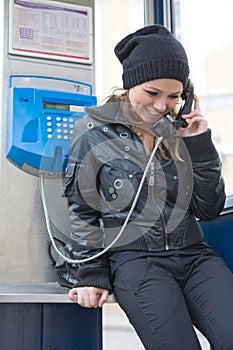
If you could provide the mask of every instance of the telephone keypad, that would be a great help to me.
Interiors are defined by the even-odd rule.
[[[73,132],[75,118],[69,117],[63,117],[55,115],[47,115],[46,118],[47,138],[51,139],[55,137],[59,140],[63,139],[65,140],[69,140]]]

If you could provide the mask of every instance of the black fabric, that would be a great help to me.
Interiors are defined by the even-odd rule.
[[[146,350],[200,350],[201,348],[193,328],[194,324],[208,340],[214,350],[224,349],[229,350],[233,349],[232,325],[233,313],[233,300],[232,296],[233,286],[233,276],[221,258],[216,255],[211,248],[204,247],[194,254],[174,254],[169,256],[143,257],[129,261],[119,266],[114,275],[114,294],[118,303],[125,312],[140,338]]]
[[[57,280],[60,285],[67,288],[73,288],[76,284],[78,281],[77,277],[78,269],[78,265],[76,264],[71,264],[69,263],[59,255],[58,254],[55,250],[51,241],[49,241],[48,246],[48,254],[57,274]],[[70,244],[61,239],[56,238],[58,237],[53,237],[53,239],[55,243],[58,250],[65,256],[71,260],[71,256],[69,252],[70,248],[67,251],[67,243],[69,248]],[[66,238],[65,235],[64,238]]]
[[[129,207],[127,203],[118,210],[117,203],[125,203],[125,199],[135,197],[134,189],[138,187],[139,179],[148,160],[142,143],[130,126],[122,123],[123,118],[118,108],[120,103],[113,103],[116,115],[112,122],[102,125],[98,117],[98,107],[93,110],[91,116],[79,119],[73,134],[64,188],[64,195],[68,198],[70,220],[73,240],[81,244],[72,252],[79,259],[93,255],[108,244],[119,232],[128,213]],[[202,220],[211,220],[217,217],[223,207],[225,199],[224,182],[221,177],[221,163],[211,139],[211,134],[209,130],[199,136],[187,138],[181,141],[182,147],[182,161],[164,160],[159,157],[155,174],[156,186],[142,192],[134,212],[121,238],[111,249],[118,250],[124,250],[165,251],[165,239],[168,238],[169,250],[175,251],[197,243],[203,238],[202,231],[196,220],[196,216]],[[99,273],[99,266],[96,266],[99,279],[95,278],[95,259],[85,270],[79,285],[90,285],[94,283],[97,288],[107,284],[111,288],[111,281],[106,256],[104,255],[98,259],[103,261],[103,267],[101,279]],[[101,206],[106,204],[101,195],[108,197],[116,179],[121,179],[124,185],[121,190],[115,189],[118,200],[106,201],[112,210],[102,210],[99,205],[101,198]],[[82,171],[85,190],[86,201],[80,194],[81,178],[80,171]],[[170,220],[175,203],[182,209]],[[108,103],[101,107],[101,113],[107,123],[108,115],[104,113]],[[169,233],[165,236],[166,222],[170,225]],[[144,216],[138,215],[147,203]],[[90,161],[83,164],[83,159],[87,154]],[[140,164],[141,170],[136,172],[135,164]],[[96,177],[98,173],[98,194],[96,190]],[[195,151],[189,156],[189,151],[194,147]],[[177,199],[177,191],[178,187],[180,195]],[[125,146],[128,150],[125,159]],[[136,174],[132,177],[126,178],[131,174]],[[121,138],[122,133],[127,137]],[[192,161],[193,156],[197,162]],[[174,221],[175,227],[171,227]],[[166,194],[166,199],[162,193]]]
[[[216,159],[216,149],[214,145],[211,141],[211,131],[209,128],[207,131],[198,135],[187,137],[183,137],[183,140],[185,144],[188,149],[190,157],[191,158],[193,163],[199,163],[209,161]]]
[[[162,251],[158,251],[154,252],[154,251],[132,250],[120,251],[112,252],[108,253],[111,266],[111,273],[115,274],[114,273],[117,269],[118,267],[127,262],[136,259],[148,257],[168,257],[174,255],[193,255],[199,253],[202,249],[209,248],[210,248],[209,244],[204,239],[199,242],[195,244],[185,248],[172,251],[173,250]]]
[[[61,286],[69,288],[79,287],[84,286],[91,286],[106,289],[112,292],[112,287],[110,281],[110,277],[109,266],[108,261],[106,255],[98,259],[98,258],[93,262],[91,261],[84,264],[80,263],[78,264],[69,262],[56,253],[53,247],[52,242],[49,242],[48,249],[48,253],[51,260],[55,268],[57,275],[58,282]],[[77,254],[78,248],[77,249],[78,244],[72,241],[64,242],[63,240],[53,237],[60,252],[66,257],[71,260],[81,260],[86,258],[85,254],[82,255],[82,259],[80,258],[80,254]],[[97,252],[93,252],[93,256],[94,254]]]
[[[151,25],[138,30],[122,39],[115,47],[115,53],[119,60],[123,66],[123,88],[128,89],[147,81],[163,78],[174,79],[182,82],[184,88],[187,84],[189,73],[189,67],[186,52],[181,44],[166,28],[161,25]]]

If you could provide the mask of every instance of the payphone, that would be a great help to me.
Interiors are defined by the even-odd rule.
[[[92,95],[92,85],[85,83],[71,80],[41,76],[11,75],[9,79],[9,88],[7,135],[7,158],[18,167],[31,174],[36,175],[40,172],[47,172],[52,175],[64,171],[67,161],[70,140],[73,130],[75,121],[85,115],[85,108],[96,104],[96,97]]]
[[[39,181],[41,173],[44,177],[45,193],[49,215],[55,236],[61,232],[69,236],[70,227],[68,219],[66,200],[62,198],[62,174],[66,164],[73,127],[77,119],[82,118],[85,114],[85,108],[96,104],[96,98],[92,94],[95,84],[95,57],[93,47],[95,37],[93,12],[94,8],[94,0],[2,0],[0,4],[1,24],[2,28],[0,36],[1,55],[0,66],[2,73],[2,89],[0,88],[1,121],[0,140],[1,155],[0,164],[1,221],[0,230],[2,244],[0,258],[0,311],[3,316],[0,328],[1,349],[35,350],[50,349],[102,349],[102,310],[85,310],[69,302],[66,289],[58,284],[55,272],[48,255],[48,238],[41,201]]]

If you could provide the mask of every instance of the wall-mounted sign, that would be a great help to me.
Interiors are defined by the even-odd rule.
[[[89,7],[45,0],[10,0],[9,37],[9,52],[12,54],[42,58],[69,61],[91,64],[93,59],[92,30],[92,9]]]

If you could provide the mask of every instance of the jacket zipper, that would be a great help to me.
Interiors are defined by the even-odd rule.
[[[162,208],[159,208],[161,213],[162,224],[164,233],[165,249],[165,250],[169,250],[170,249],[169,244],[168,233],[166,221],[165,217],[161,209]],[[149,186],[153,187],[155,184],[155,164],[153,160],[150,165],[149,185]],[[152,194],[152,191],[151,192]]]
[[[162,208],[159,208],[161,213],[162,223],[164,235],[165,249],[165,250],[169,250],[170,249],[168,235],[166,220],[164,215],[161,209]],[[148,182],[149,186],[153,187],[155,183],[155,163],[153,160],[150,165],[150,171],[149,180]],[[143,142],[142,141],[136,133],[134,132],[135,134],[142,144],[143,146]],[[146,157],[147,155],[145,149],[145,147],[143,147]],[[152,195],[152,190],[151,193]],[[147,158],[148,160],[148,157]]]
[[[150,165],[150,169],[149,182],[149,186],[154,186],[155,180],[155,165],[153,160]]]
[[[169,245],[168,234],[167,226],[166,222],[165,217],[162,211],[161,210],[161,215],[162,221],[164,232],[165,248],[165,250],[169,250],[170,249]]]

